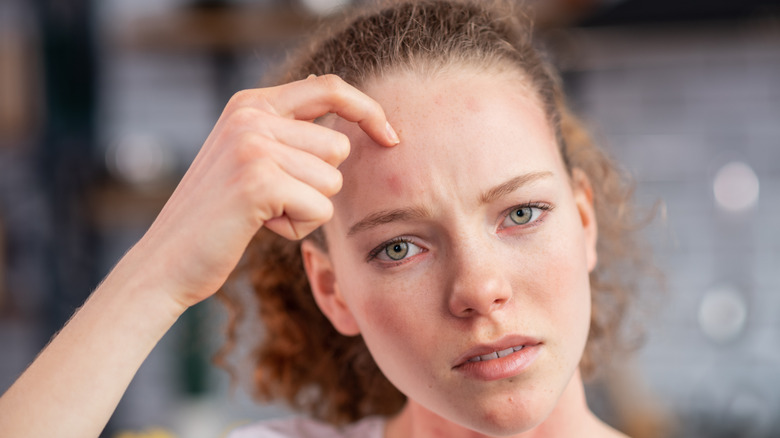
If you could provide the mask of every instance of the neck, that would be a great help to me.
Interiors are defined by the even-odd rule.
[[[518,438],[531,438],[581,436],[588,436],[611,437],[615,432],[595,417],[589,410],[585,397],[583,384],[579,372],[576,372],[570,381],[550,415],[539,424],[524,432],[512,436]],[[413,400],[409,400],[406,405],[397,416],[388,421],[385,434],[385,438],[396,438],[400,437],[413,438],[442,437],[453,438],[489,438],[490,436],[479,433],[439,416],[420,405]]]

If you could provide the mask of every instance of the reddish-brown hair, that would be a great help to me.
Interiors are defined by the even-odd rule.
[[[354,15],[316,37],[288,63],[280,82],[302,79],[310,75],[335,74],[357,87],[400,68],[426,74],[465,65],[514,72],[526,82],[536,94],[558,139],[561,155],[568,169],[579,168],[588,176],[593,187],[599,235],[599,264],[590,277],[593,306],[589,339],[580,366],[586,376],[594,371],[598,362],[605,361],[617,344],[625,309],[636,289],[635,281],[642,258],[636,242],[629,188],[615,165],[593,141],[581,124],[567,109],[558,76],[533,45],[530,21],[512,8],[487,2],[426,0],[391,3],[385,7]],[[338,333],[317,307],[308,285],[300,253],[300,245],[262,230],[251,243],[241,270],[247,274],[259,304],[259,314],[266,331],[253,356],[253,382],[255,395],[263,400],[284,399],[294,408],[335,424],[354,421],[369,415],[390,415],[399,411],[406,399],[382,374],[370,355],[361,337],[345,337]],[[241,312],[230,317],[228,351],[235,342],[237,322],[243,317]],[[223,293],[229,309],[236,311],[240,308],[235,298]],[[324,236],[318,230],[310,238],[325,248]]]

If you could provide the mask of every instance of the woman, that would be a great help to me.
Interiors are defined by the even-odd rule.
[[[622,436],[591,414],[585,401],[581,373],[591,371],[613,339],[627,289],[607,279],[615,264],[606,262],[629,244],[613,201],[625,205],[609,163],[567,113],[556,77],[530,45],[527,26],[499,9],[486,9],[479,3],[426,1],[396,4],[361,16],[314,42],[310,50],[292,62],[283,86],[239,92],[229,103],[185,177],[145,236],[130,250],[57,337],[0,400],[0,428],[13,436],[98,436],[140,363],[180,314],[220,289],[250,243],[250,269],[269,332],[258,356],[256,383],[261,396],[286,398],[294,405],[335,426],[301,419],[251,426],[235,432],[234,436],[442,436],[605,437]],[[300,243],[287,244],[257,231],[262,227]]]

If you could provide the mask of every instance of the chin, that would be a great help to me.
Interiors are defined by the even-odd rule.
[[[525,401],[509,399],[498,409],[493,410],[481,411],[472,406],[468,413],[461,413],[458,423],[471,430],[490,436],[510,436],[530,431],[544,422],[552,412],[554,403],[542,402],[538,400],[530,401]]]

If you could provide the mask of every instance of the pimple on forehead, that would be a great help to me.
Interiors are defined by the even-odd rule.
[[[465,101],[465,105],[466,109],[473,113],[480,112],[482,108],[482,106],[478,100],[473,96],[468,96]]]
[[[401,179],[398,174],[394,174],[389,175],[386,179],[386,184],[390,191],[392,195],[397,197],[401,195],[403,190],[403,185]]]

